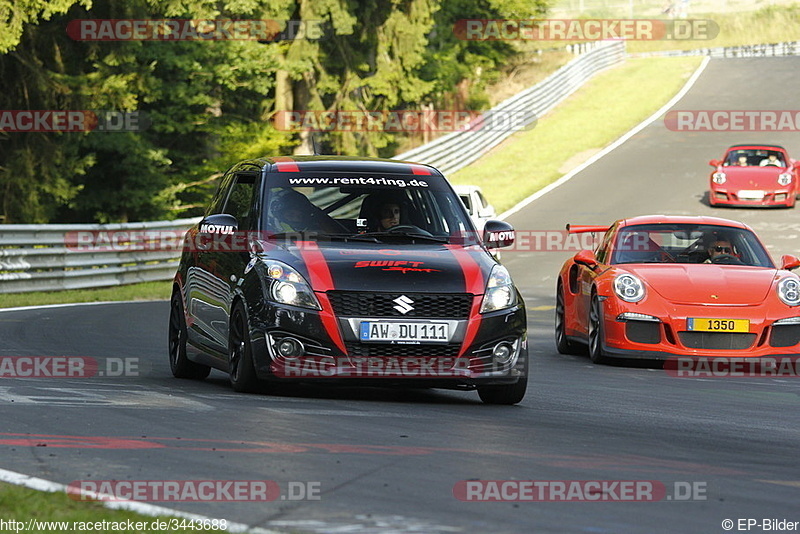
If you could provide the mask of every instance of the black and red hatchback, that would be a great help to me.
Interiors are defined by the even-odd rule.
[[[478,235],[461,201],[442,174],[431,166],[388,160],[323,156],[267,158],[243,161],[227,171],[203,219],[187,233],[185,247],[174,281],[169,328],[170,365],[175,377],[203,379],[214,368],[227,372],[235,391],[252,391],[273,381],[346,381],[353,384],[476,389],[484,403],[513,404],[519,402],[526,393],[528,367],[525,305],[508,272],[488,250],[513,244],[514,228],[501,221],[488,221],[482,235]]]

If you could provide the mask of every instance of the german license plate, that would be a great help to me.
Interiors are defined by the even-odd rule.
[[[743,200],[762,200],[764,197],[764,191],[752,190],[740,190],[738,193],[738,197]]]
[[[413,322],[406,323],[402,322],[364,321],[360,323],[360,340],[368,342],[443,342],[449,342],[450,335],[448,323],[426,322],[427,323]]]
[[[726,332],[745,333],[749,332],[749,320],[743,319],[698,318],[687,318],[687,330],[691,331],[710,332]]]

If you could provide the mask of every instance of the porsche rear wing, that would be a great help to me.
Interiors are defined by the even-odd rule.
[[[597,233],[605,233],[611,227],[609,226],[585,225],[575,225],[567,224],[566,229],[568,233],[586,233],[590,232]]]

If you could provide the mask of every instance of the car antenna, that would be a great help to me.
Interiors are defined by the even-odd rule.
[[[311,133],[310,136],[312,144],[313,154],[315,156],[317,156],[322,155],[318,148],[318,145],[315,138],[313,133]]]

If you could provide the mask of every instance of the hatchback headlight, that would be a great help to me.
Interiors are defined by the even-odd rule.
[[[715,172],[712,176],[712,181],[717,184],[724,184],[726,181],[726,174],[723,172]]]
[[[271,298],[277,302],[290,305],[318,310],[321,308],[310,286],[302,276],[293,268],[285,263],[274,260],[265,261],[267,277],[272,281],[269,290]]]
[[[504,266],[497,264],[492,269],[486,288],[480,310],[481,313],[490,312],[512,307],[516,304],[516,292],[512,280],[508,271]]]
[[[637,302],[643,299],[645,295],[645,290],[644,285],[638,277],[630,274],[623,274],[616,277],[614,281],[614,290],[619,298],[627,302]]]
[[[781,301],[790,306],[796,306],[800,305],[800,279],[792,276],[790,277],[786,277],[780,280],[777,285],[777,292]]]
[[[790,184],[792,180],[792,175],[789,173],[781,173],[778,177],[778,181],[779,185],[784,186],[786,186]]]

